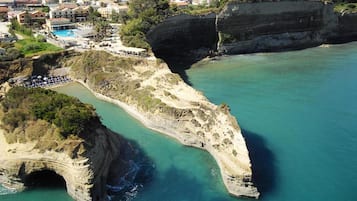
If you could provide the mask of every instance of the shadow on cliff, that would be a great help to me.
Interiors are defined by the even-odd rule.
[[[30,174],[24,178],[24,184],[28,189],[26,190],[29,190],[39,188],[51,188],[62,189],[66,189],[66,184],[64,178],[53,171],[49,170],[43,170],[39,171],[36,171]],[[21,166],[20,172],[22,168],[23,169],[24,166]]]
[[[171,71],[180,75],[183,80],[190,85],[187,75],[185,71],[193,64],[212,54],[217,49],[218,35],[216,28],[216,14],[214,13],[203,15],[192,15],[182,14],[169,17],[149,31],[146,35],[146,37],[156,57],[163,59],[168,65]]]
[[[182,51],[187,53],[185,54],[180,55],[176,54],[171,54],[167,51],[162,51],[164,52],[156,52],[155,55],[165,61],[171,71],[171,72],[176,73],[184,80],[186,84],[192,86],[192,85],[189,80],[189,78],[186,72],[186,70],[190,69],[192,65],[199,61],[200,61],[208,56],[208,53],[206,54],[191,56],[187,52],[189,51]]]
[[[276,165],[276,161],[275,157],[273,153],[267,146],[264,138],[257,134],[246,130],[242,129],[243,136],[244,136],[249,153],[252,165],[253,177],[253,182],[260,192],[262,198],[267,193],[274,191],[276,186],[277,176]]]

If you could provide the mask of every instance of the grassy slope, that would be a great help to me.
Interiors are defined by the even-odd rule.
[[[60,51],[64,50],[62,48],[58,47],[46,42],[42,42],[38,41],[34,38],[30,37],[28,37],[21,40],[19,40],[15,43],[15,47],[20,50],[21,53],[28,57],[36,55],[39,55],[51,53]]]

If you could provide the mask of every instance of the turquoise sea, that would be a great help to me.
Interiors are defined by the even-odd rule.
[[[256,183],[262,193],[261,201],[357,201],[357,42],[348,44],[320,47],[299,51],[243,55],[227,57],[214,61],[194,65],[187,73],[194,88],[201,90],[213,102],[217,104],[226,103],[230,106],[232,114],[236,116],[245,136],[251,156]],[[152,178],[128,200],[139,201],[232,201],[245,200],[229,196],[222,183],[217,166],[212,158],[205,152],[193,148],[185,147],[170,138],[147,129],[116,106],[99,100],[78,84],[62,87],[59,91],[75,96],[95,106],[105,125],[129,139],[134,140],[155,166]],[[0,186],[0,201],[64,201],[71,200],[66,194],[65,189],[38,189],[15,194],[7,194]]]

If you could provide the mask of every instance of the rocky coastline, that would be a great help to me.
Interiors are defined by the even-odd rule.
[[[297,50],[327,44],[343,43],[357,40],[357,13],[335,13],[333,3],[327,2],[306,0],[298,1],[273,1],[251,2],[244,3],[239,1],[232,0],[217,14],[213,13],[199,16],[189,15],[184,14],[170,17],[152,29],[147,35],[148,41],[152,47],[156,57],[163,59],[174,72],[181,72],[189,68],[194,63],[206,57],[218,55],[229,55],[262,52],[277,52],[291,50]],[[177,27],[181,27],[180,31],[176,33]],[[192,26],[199,22],[200,26]]]
[[[223,55],[269,51],[279,51],[317,46],[326,43],[348,42],[357,39],[357,29],[355,25],[357,14],[334,14],[331,4],[313,1],[293,1],[250,3],[239,3],[232,0],[219,15],[213,14],[205,16],[191,16],[183,15],[170,17],[147,35],[156,57],[164,59],[165,63],[157,59],[117,57],[104,52],[89,51],[81,53],[66,52],[62,55],[55,55],[55,59],[50,55],[35,61],[28,61],[23,64],[10,63],[0,69],[5,81],[15,73],[32,74],[37,71],[46,72],[49,67],[71,67],[70,77],[87,88],[98,98],[115,104],[121,107],[147,127],[172,137],[183,144],[208,151],[219,165],[223,181],[229,193],[235,196],[256,198],[260,195],[252,180],[251,162],[246,144],[236,119],[230,114],[228,105],[222,104],[218,106],[211,103],[199,92],[188,85],[177,75],[172,73],[186,68],[191,64],[211,55]],[[62,176],[66,183],[68,193],[76,200],[104,200],[106,195],[104,184],[112,162],[116,161],[126,143],[104,127],[100,126],[93,131],[100,134],[94,141],[98,142],[86,157],[75,157],[58,151],[37,149],[35,142],[7,144],[4,134],[5,130],[0,130],[0,152],[5,154],[0,155],[0,182],[11,189],[24,190],[24,179],[32,173],[48,169]],[[123,170],[128,167],[126,160],[121,162]],[[267,18],[276,20],[266,24],[263,19]],[[188,61],[185,65],[180,64],[186,57]],[[207,30],[206,34],[200,36],[201,30]],[[178,28],[183,28],[177,35]],[[35,70],[34,66],[40,66]]]
[[[121,107],[147,127],[154,130],[172,137],[185,145],[202,149],[208,151],[215,159],[219,166],[224,183],[230,194],[241,197],[259,198],[259,193],[252,183],[252,173],[249,155],[243,136],[235,118],[230,114],[228,106],[224,105],[217,106],[209,102],[202,94],[186,84],[178,75],[172,73],[165,63],[161,63],[157,60],[151,60],[141,59],[137,61],[129,61],[135,63],[129,67],[125,67],[120,65],[114,66],[109,61],[114,61],[120,58],[102,52],[88,52],[83,55],[75,57],[67,61],[66,66],[72,65],[70,76],[90,90],[98,98],[115,104]],[[98,66],[93,65],[91,70],[86,71],[84,65],[76,65],[85,57],[87,60],[101,58],[96,61]],[[120,63],[130,62],[123,58]],[[106,67],[102,67],[102,62],[106,62]],[[101,79],[96,81],[99,75]]]
[[[117,134],[112,132],[104,126],[97,120],[93,121],[86,129],[86,133],[79,136],[73,135],[64,138],[60,136],[58,127],[41,119],[35,120],[31,119],[25,121],[23,125],[9,130],[8,124],[0,120],[0,183],[5,187],[15,192],[22,191],[34,185],[34,179],[42,174],[49,172],[63,178],[67,192],[74,200],[81,201],[98,201],[107,200],[108,193],[107,184],[124,175],[130,171],[131,164],[136,156],[138,150],[129,142]],[[2,119],[5,115],[3,107],[1,107],[0,115]],[[111,171],[114,167],[115,171]]]

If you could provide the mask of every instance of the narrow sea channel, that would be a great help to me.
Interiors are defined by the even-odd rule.
[[[193,87],[203,92],[215,104],[227,103],[243,130],[250,151],[258,186],[262,192],[262,201],[357,201],[357,42],[348,44],[320,47],[299,51],[280,53],[257,54],[234,56],[196,65],[187,72]],[[232,201],[245,200],[229,196],[220,179],[218,167],[208,153],[181,145],[173,139],[147,129],[115,105],[97,99],[87,90],[76,83],[58,89],[58,91],[77,97],[83,101],[94,105],[106,126],[129,139],[134,140],[155,165],[154,177],[130,200],[137,201]],[[64,189],[41,189],[2,195],[0,186],[0,201],[71,201]]]

